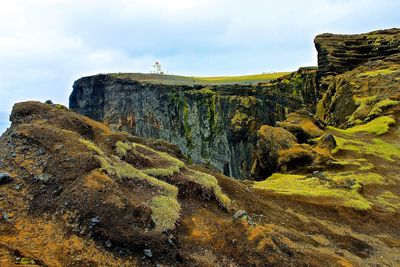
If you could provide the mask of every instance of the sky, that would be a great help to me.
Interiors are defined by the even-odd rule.
[[[298,1],[282,0],[278,1],[260,0],[117,0],[109,1],[75,0],[0,0],[0,112],[9,113],[13,103],[28,100],[44,101],[50,98],[53,102],[67,105],[73,82],[83,76],[112,72],[151,72],[154,61],[159,60],[164,70],[177,75],[210,76],[250,74],[266,72],[296,70],[299,66],[317,65],[316,53],[313,42],[315,35],[326,32],[341,33],[358,33],[387,28],[400,27],[400,0],[308,0]]]

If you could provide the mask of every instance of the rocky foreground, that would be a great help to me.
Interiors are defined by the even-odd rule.
[[[18,103],[14,106],[10,119],[13,125],[0,137],[0,265],[73,266],[396,266],[400,264],[400,186],[398,161],[400,157],[400,59],[395,46],[399,30],[394,29],[353,36],[320,35],[315,40],[319,54],[319,69],[307,68],[270,82],[257,85],[187,86],[160,85],[107,75],[84,78],[76,83],[71,97],[72,109],[105,123],[95,121],[57,104],[33,102]],[[148,139],[114,129],[162,138],[177,145],[154,139]],[[248,179],[239,181],[225,175]],[[206,165],[193,165],[195,161]]]

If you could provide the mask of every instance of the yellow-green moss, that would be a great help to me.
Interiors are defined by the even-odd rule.
[[[256,182],[253,186],[254,188],[273,191],[279,194],[288,195],[296,195],[313,198],[332,198],[337,199],[337,204],[361,210],[366,210],[371,208],[371,203],[364,198],[357,190],[359,189],[356,188],[348,190],[337,188],[332,188],[331,183],[324,182],[317,178],[309,178],[302,175],[293,175],[287,174],[275,173],[271,176],[262,182]]]
[[[221,188],[218,183],[218,180],[213,176],[209,174],[193,170],[190,170],[190,173],[185,177],[190,180],[202,186],[207,191],[211,191],[219,202],[220,204],[226,208],[230,205],[230,200],[228,196],[223,193]]]
[[[251,108],[255,103],[256,105],[256,98],[252,96],[247,96],[249,97],[240,97],[240,99],[242,107],[247,108]]]
[[[88,149],[94,152],[99,155],[104,155],[103,151],[91,141],[81,138],[80,137],[79,142],[80,142],[85,145]]]
[[[362,125],[358,125],[347,129],[340,129],[330,126],[327,128],[347,135],[355,134],[363,132],[372,134],[377,135],[381,135],[385,133],[389,130],[389,127],[395,123],[394,119],[388,116],[382,116]]]
[[[139,153],[136,148],[140,147],[143,150],[156,155],[158,159],[164,161],[165,167],[156,167],[144,169],[141,169],[142,172],[148,175],[156,177],[161,177],[170,176],[174,174],[179,172],[185,165],[183,162],[175,158],[164,152],[157,151],[146,146],[134,143],[129,143],[118,141],[115,146],[116,146],[116,150],[117,154],[121,157],[126,155],[127,151],[131,149],[136,152]],[[141,152],[142,157],[150,159],[147,155],[143,155]]]
[[[117,154],[119,157],[126,156],[127,152],[131,147],[128,143],[119,141],[117,141],[115,145]]]
[[[356,171],[358,172],[351,172],[331,173],[327,173],[327,176],[333,181],[338,184],[342,184],[343,183],[347,180],[351,180],[356,184],[366,185],[375,184],[384,184],[384,178],[380,175],[376,173],[370,172],[360,172]]]
[[[375,101],[377,97],[375,96],[371,96],[369,97],[353,97],[354,102],[356,106],[358,106],[356,110],[347,118],[349,122],[350,125],[357,125],[362,124],[362,119],[366,118],[371,110],[372,109],[371,104]]]
[[[156,225],[155,229],[162,232],[163,231],[170,230],[174,228],[180,216],[181,207],[177,199],[164,196],[158,196],[153,198],[149,204],[152,210],[152,219]]]
[[[376,200],[377,204],[378,204],[387,210],[391,212],[395,212],[396,210],[400,209],[400,197],[389,191],[386,191],[376,197]]]
[[[159,177],[166,176],[170,176],[174,174],[179,172],[181,168],[185,166],[184,162],[176,158],[175,158],[164,152],[157,151],[148,147],[138,144],[132,144],[132,148],[140,147],[153,153],[157,154],[157,156],[168,164],[166,167],[159,167],[143,169],[142,171],[147,174],[152,176]]]
[[[97,157],[101,164],[101,168],[110,175],[120,179],[133,179],[146,182],[149,186],[153,186],[157,188],[160,194],[152,199],[149,204],[152,210],[152,218],[156,225],[156,230],[161,231],[169,230],[174,228],[177,221],[179,219],[181,207],[177,200],[178,192],[178,188],[161,180],[159,180],[139,170],[115,156],[108,157],[93,143],[87,140],[81,139],[80,141],[93,152],[95,152]],[[127,150],[136,146],[141,146],[154,152],[154,150],[138,144],[118,142],[116,145],[118,154],[126,155]],[[180,166],[184,164],[178,160],[173,158],[167,154],[162,152],[157,152],[161,157],[166,158],[177,163],[179,163]]]
[[[234,116],[232,117],[231,122],[233,124],[239,124],[248,119],[248,115],[237,110]]]
[[[363,141],[346,138],[335,137],[337,143],[337,147],[332,151],[333,155],[342,150],[346,150],[354,152],[362,155],[364,154],[376,156],[384,159],[388,161],[393,161],[400,158],[400,144],[391,144],[377,138],[372,139],[372,142],[363,142]]]
[[[371,77],[379,75],[387,75],[395,72],[399,70],[394,70],[389,68],[387,69],[382,69],[378,70],[368,71],[358,74],[358,77]]]
[[[400,102],[395,100],[386,99],[377,103],[370,112],[369,111],[368,117],[376,117],[381,115],[383,111],[383,110],[396,105],[400,103]]]
[[[160,189],[162,194],[174,197],[176,197],[178,193],[178,189],[174,186],[163,181],[155,178],[146,174],[140,170],[136,169],[131,165],[122,161],[118,158],[114,157],[112,159],[104,157],[99,157],[100,162],[102,167],[108,174],[113,175],[119,178],[125,178],[139,180],[149,183],[149,185],[154,186]]]

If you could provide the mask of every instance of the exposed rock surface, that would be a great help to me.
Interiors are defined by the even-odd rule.
[[[308,111],[303,109],[293,113],[288,114],[286,120],[277,123],[277,126],[285,129],[295,135],[299,143],[306,143],[311,139],[319,137],[323,134],[323,130],[317,125],[319,123],[313,118],[313,114]]]
[[[390,29],[386,30],[381,30],[363,34],[348,35],[327,33],[319,35],[314,40],[316,48],[318,52],[318,67],[321,75],[339,74],[353,69],[369,61],[383,59],[394,54],[400,53],[400,29]]]
[[[318,145],[314,147],[308,144],[299,144],[295,135],[281,127],[274,127],[266,125],[263,125],[258,132],[259,139],[256,147],[254,151],[254,160],[252,164],[251,175],[257,180],[263,180],[275,172],[305,171],[309,172],[316,169],[320,169],[327,165],[329,165],[333,160],[329,153],[331,149],[329,146],[323,146],[327,148],[323,150],[318,149]]]
[[[70,108],[93,119],[104,122],[116,129],[125,130],[138,136],[162,139],[177,145],[181,150],[192,162],[209,164],[227,175],[239,178],[249,177],[252,151],[257,141],[257,131],[262,124],[274,125],[276,121],[283,121],[287,113],[305,107],[314,109],[318,94],[315,81],[316,70],[312,68],[303,68],[298,71],[274,81],[257,85],[233,85],[203,86],[173,85],[139,82],[124,75],[97,75],[80,79],[74,83],[74,89],[70,97]]]
[[[333,125],[343,127],[347,127],[356,125],[367,122],[379,116],[389,114],[392,109],[399,106],[400,94],[400,54],[395,54],[382,60],[370,61],[354,69],[334,77],[322,97],[317,106],[316,118],[320,121],[328,125]]]

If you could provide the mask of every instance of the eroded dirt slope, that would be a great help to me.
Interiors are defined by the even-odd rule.
[[[287,196],[253,188],[242,183],[202,167],[187,164],[173,146],[162,142],[137,138],[126,133],[114,133],[104,125],[77,114],[59,105],[50,105],[37,102],[15,104],[11,117],[12,126],[0,139],[0,171],[3,175],[0,187],[0,204],[2,215],[0,222],[0,265],[7,266],[26,264],[45,266],[265,266],[364,266],[368,264],[385,264],[392,267],[398,263],[400,241],[398,225],[399,213],[392,210],[379,212],[360,210],[322,201],[304,201],[299,197]]]

